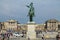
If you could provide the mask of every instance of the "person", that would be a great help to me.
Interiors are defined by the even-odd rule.
[[[29,36],[28,39],[29,40],[30,40]]]
[[[8,40],[9,40],[10,35],[11,34],[7,33]]]
[[[5,34],[1,34],[3,38],[1,39],[4,40],[5,38]]]
[[[56,38],[56,40],[59,40],[59,35],[57,35]]]

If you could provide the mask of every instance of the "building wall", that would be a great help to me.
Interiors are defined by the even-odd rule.
[[[57,25],[60,25],[60,22],[55,21],[54,19],[54,21],[50,20],[53,22],[47,21],[47,23],[43,24],[35,24],[37,25],[35,29],[36,30],[43,31],[47,30],[48,31],[56,31],[60,30],[60,26]],[[2,23],[4,24],[2,25],[3,27],[3,29],[7,29],[8,31],[8,29],[15,30],[20,29],[18,30],[23,30],[27,31],[27,24],[18,24],[18,22],[14,20],[10,20]],[[10,24],[10,22],[11,22],[11,23]],[[46,27],[48,28],[45,28]]]
[[[45,24],[37,24],[35,31],[36,30],[44,31],[45,27]]]
[[[4,26],[6,30],[7,29],[8,31],[8,29],[15,30],[17,29],[17,22],[12,22],[6,21],[8,22],[4,22]]]
[[[52,31],[57,31],[58,29],[58,23],[47,23],[47,30]]]

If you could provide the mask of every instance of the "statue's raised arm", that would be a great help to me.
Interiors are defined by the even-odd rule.
[[[35,14],[34,13],[34,9],[32,1],[31,4],[28,6],[27,7],[29,8],[29,12],[28,15],[31,23],[33,20],[33,18]]]

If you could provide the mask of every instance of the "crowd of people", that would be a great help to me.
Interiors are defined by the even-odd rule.
[[[6,40],[4,39],[8,40],[9,40],[9,39],[12,34],[13,33],[1,33],[0,36],[0,40]]]

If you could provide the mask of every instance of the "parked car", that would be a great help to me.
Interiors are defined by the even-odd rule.
[[[23,34],[15,33],[13,33],[13,36],[20,37],[18,36],[23,36]]]

